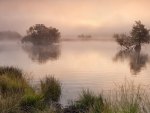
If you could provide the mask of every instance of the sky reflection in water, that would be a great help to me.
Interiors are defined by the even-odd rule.
[[[74,42],[62,42],[58,45],[40,46],[27,45],[23,45],[19,42],[0,42],[0,66],[6,66],[11,65],[19,67],[26,72],[30,73],[34,80],[34,84],[38,84],[40,79],[44,78],[46,76],[52,75],[59,79],[62,83],[63,90],[61,102],[66,104],[68,99],[75,99],[78,94],[82,89],[87,88],[92,90],[95,92],[99,92],[102,90],[107,90],[111,89],[115,86],[114,83],[122,83],[125,79],[132,80],[138,83],[149,84],[150,78],[149,74],[150,72],[149,57],[150,53],[148,50],[150,47],[144,45],[140,51],[120,51],[120,47],[114,42],[110,41],[81,41],[82,42],[78,41]]]

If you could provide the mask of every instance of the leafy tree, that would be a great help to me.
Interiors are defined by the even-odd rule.
[[[60,31],[59,33],[58,29],[51,27],[46,27],[45,25],[41,24],[37,24],[35,25],[30,27],[27,31],[27,35],[23,38],[23,42],[30,42],[34,44],[47,44],[57,42],[59,42],[60,36]]]
[[[149,43],[150,39],[149,30],[146,28],[145,27],[141,22],[142,21],[136,21],[136,22],[135,26],[134,24],[132,30],[130,34],[131,34],[132,41],[133,41],[135,45],[141,45],[141,43]]]
[[[123,46],[127,48],[128,49],[133,45],[135,45],[136,48],[134,49],[139,48],[141,48],[141,44],[148,43],[150,42],[150,39],[149,30],[146,28],[145,27],[141,22],[142,21],[137,21],[136,20],[135,25],[134,24],[131,32],[129,36],[125,34],[115,34],[114,37],[117,43],[121,46]]]

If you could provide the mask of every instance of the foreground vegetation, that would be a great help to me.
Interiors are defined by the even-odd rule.
[[[0,70],[0,109],[0,113],[50,113],[48,112],[52,113],[56,112],[58,110],[58,106],[56,111],[55,109],[54,111],[55,105],[54,107],[52,103],[54,103],[58,101],[60,97],[61,93],[61,87],[60,82],[53,77],[46,78],[45,80],[41,81],[41,90],[38,92],[35,91],[28,82],[26,78],[25,79],[25,75],[20,69],[11,67],[1,67]],[[53,108],[51,107],[49,106],[53,106]]]
[[[140,86],[137,86],[130,82],[127,82],[127,81],[122,85],[121,85],[116,89],[112,91],[111,90],[107,96],[102,93],[100,95],[96,95],[92,92],[88,90],[84,90],[79,97],[78,101],[74,102],[72,106],[68,109],[69,112],[67,113],[149,113],[150,111],[150,103],[148,93],[145,92],[145,89]]]
[[[83,90],[79,96],[78,100],[73,102],[72,103],[72,104],[64,108],[59,104],[59,100],[61,95],[61,83],[53,77],[47,77],[43,80],[41,80],[40,85],[40,91],[36,91],[29,83],[30,82],[26,79],[26,75],[20,69],[11,67],[0,67],[0,113],[149,113],[150,111],[150,103],[149,96],[144,87],[135,85],[133,82],[129,82],[127,81],[122,85],[118,85],[118,88],[109,92],[106,94],[102,93],[98,95],[97,95],[92,92],[88,90]]]

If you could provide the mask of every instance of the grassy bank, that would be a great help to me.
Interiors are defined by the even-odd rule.
[[[145,88],[141,86],[134,85],[133,83],[129,82],[126,81],[123,85],[117,86],[119,87],[114,90],[110,91],[107,96],[102,93],[100,95],[96,95],[92,92],[88,90],[84,90],[79,97],[78,101],[74,102],[72,106],[70,106],[71,109],[72,107],[74,111],[79,111],[75,113],[79,113],[117,113],[150,113],[150,106],[149,95]]]
[[[25,74],[20,69],[11,67],[0,67],[0,113],[50,113],[54,113],[58,111],[58,106],[56,110],[55,107],[52,103],[56,102],[59,100],[61,93],[61,86],[59,81],[52,77],[46,78],[45,80],[41,81],[41,90],[38,92],[37,92],[33,89],[25,78]],[[49,107],[52,106],[54,107]]]
[[[21,70],[17,68],[11,67],[0,67],[0,113],[150,113],[150,105],[149,96],[144,87],[136,85],[132,82],[130,82],[126,81],[123,85],[118,85],[118,88],[107,93],[107,96],[103,93],[97,95],[92,92],[88,90],[83,90],[79,95],[79,97],[77,101],[75,101],[70,105],[64,108],[59,104],[59,100],[61,95],[61,84],[58,80],[53,77],[47,77],[40,82],[40,91],[36,92],[34,88],[32,88],[25,76],[24,72]]]

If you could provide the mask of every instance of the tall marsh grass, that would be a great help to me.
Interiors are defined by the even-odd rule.
[[[5,113],[6,111],[6,113],[10,111],[16,107],[19,103],[19,101],[26,92],[27,91],[34,92],[32,88],[31,88],[26,80],[26,79],[23,78],[23,74],[21,70],[17,68],[9,67],[0,67],[0,99],[1,97],[0,102],[0,112]]]
[[[50,101],[49,99],[56,101],[60,98],[61,90],[60,82],[54,78],[52,77],[46,78],[46,80],[45,81],[41,81],[41,93],[35,93],[37,92],[33,89],[25,78],[24,76],[25,74],[20,69],[12,67],[0,67],[0,113],[56,113],[57,110],[52,107],[49,106],[52,106],[44,101]]]
[[[88,91],[82,93],[82,96],[80,96],[78,101],[74,104],[78,104],[78,102],[83,103],[78,105],[84,105],[84,107],[81,107],[82,110],[85,106],[88,108],[89,109],[84,112],[89,113],[150,113],[150,104],[148,92],[146,92],[146,90],[144,86],[140,85],[136,85],[132,82],[126,81],[124,84],[120,85],[114,90],[112,90],[108,96],[104,95],[101,94],[101,96],[97,95],[99,96],[93,95],[95,94]]]
[[[24,76],[24,74],[20,69],[12,67],[0,67],[0,113],[150,113],[150,98],[149,94],[148,87],[143,86],[134,84],[134,82],[130,82],[126,80],[124,84],[118,85],[117,84],[117,88],[107,93],[107,95],[103,93],[98,94],[94,94],[92,91],[88,90],[83,90],[79,96],[79,97],[77,101],[73,102],[73,104],[65,108],[61,108],[61,106],[58,107],[59,103],[58,104],[61,94],[61,84],[58,80],[53,77],[47,77],[40,82],[41,89],[40,92],[36,92],[34,88],[32,88],[28,82],[28,81]]]

